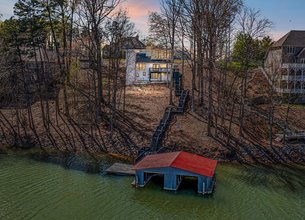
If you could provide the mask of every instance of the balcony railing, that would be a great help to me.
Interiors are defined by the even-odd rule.
[[[301,63],[284,63],[283,65],[282,63],[282,68],[289,69],[305,69],[305,64]]]
[[[276,90],[275,88],[276,92],[286,94],[290,94],[288,93],[293,94],[303,94],[305,91],[304,89],[290,89],[276,88]]]
[[[281,77],[282,80],[289,81],[305,81],[305,74],[304,76],[300,75],[295,75],[297,76],[292,75],[288,76],[289,75],[285,75]]]
[[[169,68],[149,68],[150,73],[163,73],[164,72],[168,73],[172,70]]]

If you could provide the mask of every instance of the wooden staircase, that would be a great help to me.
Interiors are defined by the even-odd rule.
[[[178,72],[174,72],[174,77],[175,92],[175,96],[179,97],[179,102],[177,107],[170,106],[166,107],[163,116],[158,125],[152,137],[151,142],[149,147],[146,147],[139,150],[138,155],[135,161],[136,162],[137,162],[144,158],[146,155],[159,153],[162,148],[163,147],[161,145],[167,131],[174,115],[178,114],[182,114],[185,112],[187,100],[189,95],[189,91],[183,89],[182,79],[182,75]]]

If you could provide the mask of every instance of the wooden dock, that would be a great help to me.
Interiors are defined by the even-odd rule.
[[[133,170],[132,169],[133,165],[120,163],[116,163],[114,164],[110,167],[107,170],[106,168],[106,172],[110,174],[125,175],[135,175],[135,171]]]

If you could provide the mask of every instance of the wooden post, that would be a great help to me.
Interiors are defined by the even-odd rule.
[[[294,78],[295,76],[294,81],[294,91],[296,94],[296,78],[297,68],[295,63],[294,70]]]
[[[302,71],[301,69],[302,73],[302,77],[300,81],[301,83],[301,92],[303,95],[303,86],[304,88],[303,84],[304,70],[302,65]]]
[[[288,65],[287,71],[288,75],[287,76],[287,87],[286,85],[287,88],[287,92],[289,89],[289,80],[290,72],[290,68]]]

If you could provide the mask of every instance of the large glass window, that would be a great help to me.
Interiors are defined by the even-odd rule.
[[[165,72],[161,73],[162,79],[164,81],[166,81],[170,79],[170,74],[168,73],[163,73]]]
[[[153,69],[158,69],[159,67],[159,65],[157,64],[153,64]]]
[[[160,74],[156,73],[151,73],[151,79],[160,79]]]
[[[146,64],[144,63],[137,63],[136,66],[136,70],[140,70],[139,71],[147,69],[146,68]]]

